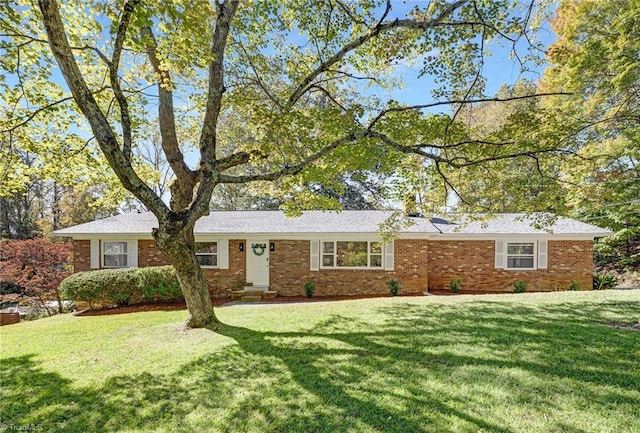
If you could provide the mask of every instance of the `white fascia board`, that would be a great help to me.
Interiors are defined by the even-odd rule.
[[[464,234],[435,234],[430,236],[429,240],[455,240],[459,241],[464,240],[510,240],[515,239],[546,240],[555,241],[568,240],[591,241],[600,236],[592,234],[560,234],[546,233],[534,234],[528,233],[524,234],[518,233],[475,234]]]
[[[336,232],[318,233],[284,233],[277,232],[273,233],[219,233],[213,234],[195,233],[196,240],[205,239],[209,239],[213,240],[223,238],[233,240],[260,239],[273,241],[282,240],[337,240],[378,240],[382,237],[377,233],[340,233]]]
[[[425,240],[433,238],[433,237],[438,234],[432,233],[397,233],[394,237],[395,240]]]
[[[196,242],[210,242],[217,241],[221,239],[234,239],[234,238],[221,234],[195,234],[194,237]]]
[[[516,238],[538,240],[542,239],[555,240],[589,240],[609,236],[610,232],[596,233],[586,233],[564,234],[543,233],[537,234],[528,233],[524,234],[512,233],[479,234],[457,233],[405,233],[397,233],[394,239],[421,240],[500,240]],[[219,239],[240,240],[253,239],[278,240],[312,240],[335,239],[354,240],[381,240],[381,234],[374,233],[326,232],[308,233],[276,232],[272,233],[195,233],[196,241],[213,241]],[[94,239],[115,240],[119,239],[126,240],[134,239],[143,240],[153,240],[152,234],[112,233],[105,234],[95,233],[67,235],[75,240],[89,240]]]
[[[73,240],[96,240],[94,239],[103,240],[135,240],[133,239],[142,240],[153,240],[152,234],[115,234],[111,233],[107,234],[99,234],[93,233],[91,234],[74,234],[72,237]]]

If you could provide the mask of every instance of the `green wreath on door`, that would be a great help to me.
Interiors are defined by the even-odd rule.
[[[257,243],[253,243],[251,246],[254,255],[259,256],[263,255],[266,250],[267,245],[263,243],[261,244]]]

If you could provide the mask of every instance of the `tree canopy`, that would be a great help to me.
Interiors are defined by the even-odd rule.
[[[546,70],[541,85],[548,89],[564,89],[572,94],[567,97],[546,99],[545,104],[555,110],[566,134],[566,140],[574,143],[578,150],[578,160],[563,163],[562,170],[566,183],[564,187],[568,212],[581,219],[612,229],[616,233],[599,246],[603,261],[620,260],[622,264],[637,268],[640,264],[640,37],[640,4],[636,1],[617,0],[606,2],[592,1],[567,1],[562,3],[552,23],[558,38],[549,49],[548,56],[552,66]]]

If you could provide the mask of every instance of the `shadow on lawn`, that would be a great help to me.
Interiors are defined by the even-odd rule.
[[[220,334],[233,338],[238,344],[181,366],[174,375],[146,374],[113,377],[98,387],[78,387],[60,375],[42,370],[33,356],[17,357],[2,361],[2,416],[4,425],[40,424],[44,430],[108,432],[126,428],[173,431],[293,431],[312,432],[357,431],[438,432],[469,431],[513,432],[485,403],[527,405],[540,413],[559,411],[554,396],[569,393],[604,410],[591,416],[606,417],[619,406],[640,407],[640,379],[637,363],[640,334],[600,326],[611,314],[632,317],[638,314],[638,304],[609,302],[600,304],[554,305],[538,308],[494,302],[480,302],[462,306],[401,304],[380,309],[376,315],[386,321],[372,328],[365,322],[356,324],[352,317],[330,316],[307,332],[262,332],[225,325]],[[581,431],[568,420],[558,418],[554,428],[561,431]],[[525,383],[513,371],[524,370],[535,382]],[[495,389],[507,395],[507,399],[491,394]]]

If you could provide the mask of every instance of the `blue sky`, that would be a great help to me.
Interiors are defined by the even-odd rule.
[[[512,47],[501,44],[493,44],[490,48],[491,56],[485,58],[485,62],[482,73],[487,80],[486,85],[486,95],[495,95],[503,84],[514,84],[521,79],[536,81],[540,78],[543,70],[548,65],[544,63],[536,65],[528,65],[530,70],[526,72],[522,72],[520,67],[511,56]],[[406,84],[404,88],[396,89],[390,94],[378,96],[392,98],[399,102],[411,105],[430,102],[432,99],[429,93],[433,87],[432,81],[427,77],[418,78],[419,67],[399,67],[397,71],[402,77]],[[392,2],[393,11],[390,15],[391,18],[396,16],[400,17],[404,16],[417,5],[424,5],[425,1],[404,1],[396,0]],[[554,42],[556,38],[550,27],[550,23],[544,20],[535,35],[540,43],[545,47]],[[515,48],[520,56],[527,53],[528,43],[523,37]],[[449,111],[440,107],[438,111]],[[536,55],[543,57],[543,52]]]

